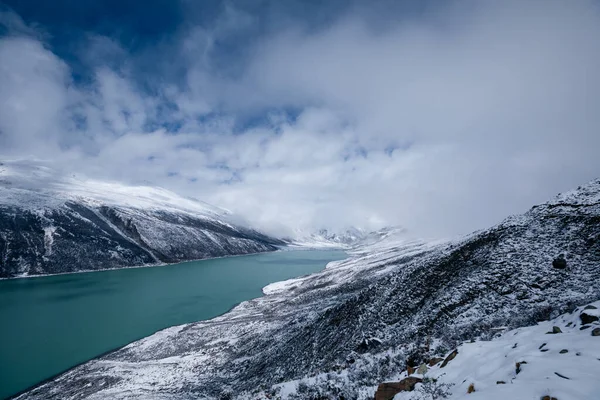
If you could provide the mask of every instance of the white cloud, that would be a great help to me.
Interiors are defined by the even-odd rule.
[[[600,11],[596,2],[550,1],[454,2],[425,17],[404,18],[401,23],[375,27],[353,10],[325,29],[308,32],[292,22],[276,35],[259,38],[232,77],[215,70],[210,57],[220,36],[240,35],[256,21],[250,16],[229,7],[215,28],[193,27],[175,47],[177,70],[185,71],[182,82],[159,81],[151,94],[137,89],[135,70],[110,68],[98,61],[94,82],[86,87],[72,83],[68,66],[43,45],[39,38],[21,33],[0,39],[0,83],[3,95],[0,101],[1,153],[44,155],[89,175],[126,181],[158,184],[238,212],[258,227],[282,233],[291,227],[311,228],[399,224],[416,232],[436,236],[467,232],[493,224],[509,213],[520,212],[558,192],[576,186],[599,175],[600,79]],[[274,110],[264,125],[238,129],[235,116],[245,117],[264,109]],[[93,41],[118,52],[113,43],[97,38]],[[293,108],[299,117],[290,119],[282,110]],[[74,114],[85,119],[85,124],[73,124]],[[161,111],[166,103],[177,106]]]

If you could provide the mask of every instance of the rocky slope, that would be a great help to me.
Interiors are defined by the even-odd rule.
[[[464,339],[490,339],[502,327],[515,328],[551,318],[600,298],[600,181],[596,181],[532,209],[522,215],[509,218],[495,227],[452,242],[440,243],[388,239],[355,253],[349,260],[331,263],[323,272],[265,288],[267,296],[240,304],[229,313],[215,319],[167,329],[76,368],[22,395],[19,399],[125,399],[249,398],[282,396],[292,398],[372,398],[376,385],[398,375],[407,365],[418,365],[434,354],[444,355]],[[303,380],[303,385],[283,393],[284,382]]]
[[[5,162],[0,165],[0,278],[145,265],[275,250],[280,241],[235,223],[228,212],[191,199],[183,198],[163,189],[148,187],[130,187],[117,184],[64,177],[46,166],[29,162]]]
[[[600,323],[598,319],[600,302],[579,307],[571,313],[562,315],[553,320],[505,332],[489,341],[465,342],[446,357],[449,361],[434,359],[432,365],[422,365],[410,377],[423,381],[416,384],[413,391],[402,391],[395,394],[394,400],[415,400],[432,399],[426,395],[436,389],[446,392],[448,400],[468,398],[472,400],[537,399],[594,399],[600,396]],[[395,386],[388,383],[380,386],[376,398],[388,398],[381,395],[384,387]],[[407,371],[398,375],[399,383],[407,379]]]

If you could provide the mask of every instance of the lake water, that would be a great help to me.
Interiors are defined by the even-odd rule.
[[[0,281],[0,399],[7,397],[80,363],[170,326],[211,318],[226,312],[239,302],[262,296],[261,288],[270,283],[319,271],[330,261],[347,258],[343,251],[307,251],[288,251],[190,262],[158,267],[125,269]]]

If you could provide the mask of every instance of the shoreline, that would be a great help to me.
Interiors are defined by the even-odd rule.
[[[62,371],[55,374],[45,379],[18,392],[0,400],[14,400],[25,394],[50,382],[74,369],[79,367],[87,363],[95,361],[120,350],[138,341],[154,335],[165,330],[197,323],[209,321],[226,315],[245,302],[268,296],[271,294],[263,292],[263,289],[271,285],[292,280],[296,280],[305,278],[313,274],[324,271],[330,263],[339,261],[327,261],[320,271],[288,279],[289,280],[271,282],[260,289],[260,295],[246,300],[241,301],[233,305],[226,311],[207,319],[202,319],[181,324],[169,326],[155,331],[147,335],[138,338],[123,345],[110,349],[84,361],[75,364]],[[324,251],[339,250],[343,251],[343,249],[322,248],[292,248],[290,249],[278,249],[273,251],[252,253],[195,260],[191,260],[178,263],[169,263],[144,266],[138,266],[118,268],[111,268],[99,270],[91,270],[42,275],[11,278],[3,278],[0,280],[10,280],[22,278],[32,278],[84,273],[97,272],[135,268],[159,267],[206,260],[211,260],[232,257],[238,257],[290,251]]]
[[[144,264],[146,265],[127,266],[112,268],[105,268],[89,270],[85,270],[34,275],[25,275],[10,277],[0,277],[0,281],[39,278],[64,275],[77,274],[100,272],[129,269],[147,268],[151,268],[169,266],[191,262],[195,262],[228,258],[248,256],[271,253],[291,251],[331,251],[335,250],[344,251],[348,251],[349,249],[341,247],[312,247],[292,246],[287,245],[285,246],[276,246],[276,250],[239,254],[228,255],[222,256],[188,260],[170,263]]]
[[[6,277],[0,278],[0,281],[10,280],[25,279],[40,278],[65,275],[101,272],[130,269],[149,268],[162,267],[169,266],[191,262],[195,262],[209,260],[248,256],[285,251],[285,250],[278,249],[276,250],[259,252],[240,254],[228,255],[215,257],[211,257],[199,259],[194,259],[170,263],[162,263],[120,267],[112,268],[105,268],[90,270],[85,270],[47,274],[17,276],[5,278]]]

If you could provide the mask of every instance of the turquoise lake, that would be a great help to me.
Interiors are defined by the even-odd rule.
[[[328,262],[346,258],[345,252],[336,250],[318,251],[306,250],[302,251],[286,251],[190,262],[158,267],[124,269],[0,281],[0,399],[10,396],[85,361],[170,326],[213,318],[226,312],[240,302],[261,296],[261,289],[270,283],[304,275],[322,270]]]

